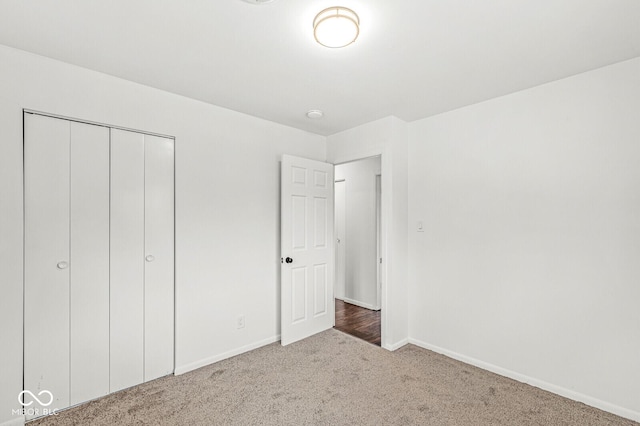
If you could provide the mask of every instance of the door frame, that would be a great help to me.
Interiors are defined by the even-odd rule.
[[[334,300],[335,302],[337,292],[337,288],[338,282],[337,277],[339,273],[342,272],[344,276],[342,277],[343,283],[346,282],[346,252],[342,264],[344,265],[344,269],[341,271],[338,268],[338,249],[340,244],[345,244],[347,239],[343,242],[338,243],[337,239],[338,239],[337,215],[334,213],[334,241],[336,241],[335,248],[335,274],[336,278],[334,280]],[[337,181],[334,177],[334,212],[337,205],[337,197],[336,184],[340,183],[346,185],[346,179],[339,179]],[[344,293],[344,289],[343,289],[341,301],[345,297]],[[345,217],[344,219],[346,228],[346,209],[345,211]],[[335,324],[335,314],[334,316],[334,326]],[[346,200],[346,193],[345,195],[345,202]],[[346,202],[344,206],[346,208]]]
[[[375,175],[376,207],[376,307],[380,310],[382,307],[381,297],[382,289],[382,275],[381,271],[382,265],[382,234],[381,230],[382,218],[382,201],[381,197],[382,193],[382,173]]]

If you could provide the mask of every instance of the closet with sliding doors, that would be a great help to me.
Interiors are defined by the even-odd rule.
[[[24,341],[24,406],[29,408],[28,418],[38,417],[49,410],[65,408],[172,373],[174,369],[174,139],[54,117],[25,111],[24,116],[24,200],[25,208]]]

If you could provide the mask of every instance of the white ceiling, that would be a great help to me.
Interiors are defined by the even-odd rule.
[[[631,58],[640,56],[640,0],[278,0],[260,6],[237,0],[0,0],[0,43],[326,136],[389,115],[411,121]],[[328,49],[316,44],[312,34],[312,20],[318,11],[337,4],[354,9],[361,17],[361,35],[355,44],[343,49]],[[308,109],[322,109],[325,118],[313,121],[304,116]]]

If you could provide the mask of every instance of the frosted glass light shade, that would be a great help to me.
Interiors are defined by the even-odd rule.
[[[314,36],[317,42],[325,47],[334,48],[339,48],[344,47],[354,42],[357,38],[359,34],[359,17],[355,12],[347,8],[337,6],[326,9],[317,14],[313,22],[314,30]]]

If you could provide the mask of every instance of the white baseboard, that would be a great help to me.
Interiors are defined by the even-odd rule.
[[[25,425],[25,421],[26,421],[24,416],[16,416],[16,417],[10,420],[0,423],[0,426],[21,426]]]
[[[380,308],[370,304],[351,299],[345,297],[342,300],[347,303],[361,307],[372,310],[380,310]]]
[[[383,348],[388,350],[390,351],[394,351],[411,342],[406,338],[398,342],[391,344],[386,344],[382,346]]]
[[[556,394],[617,415],[629,419],[640,422],[640,412],[621,407],[593,397],[586,395],[537,379],[467,356],[433,345],[411,338],[409,338],[409,343],[432,351],[480,368],[539,388]]]
[[[281,339],[280,334],[266,339],[228,351],[224,353],[187,364],[182,366],[176,367],[174,374],[176,375],[180,375],[207,365],[232,357],[258,348],[278,341]]]

